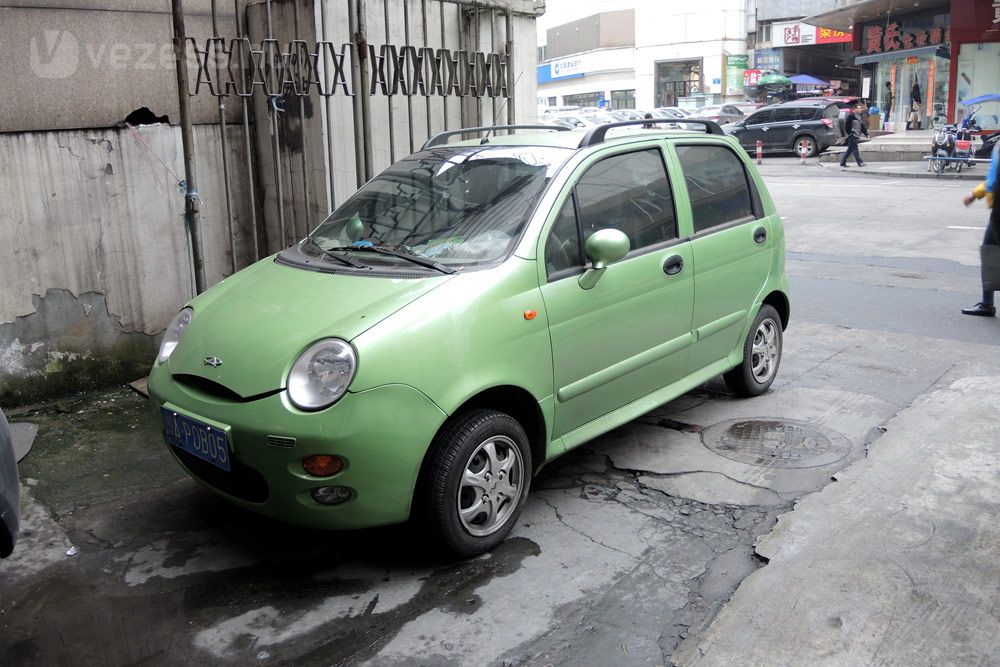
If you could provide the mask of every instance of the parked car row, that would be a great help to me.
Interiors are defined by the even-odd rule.
[[[621,121],[645,119],[646,112],[658,119],[677,119],[694,118],[714,121],[720,125],[725,133],[734,136],[746,151],[755,152],[759,141],[764,152],[792,152],[812,157],[841,142],[845,134],[844,121],[851,108],[859,102],[859,97],[818,98],[803,99],[771,105],[751,103],[709,105],[692,110],[675,107],[660,107],[647,112],[632,109],[609,110],[596,107],[580,108],[552,107],[543,114],[543,122],[572,129],[580,129]],[[657,125],[662,129],[679,129],[702,130],[702,125],[680,123],[670,126]]]

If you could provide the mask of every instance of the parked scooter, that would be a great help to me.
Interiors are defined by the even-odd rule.
[[[950,158],[955,157],[957,128],[953,125],[946,125],[937,129],[932,140],[931,151],[931,156],[938,159],[932,160],[933,169],[939,174],[943,172],[945,168],[949,168],[952,166]]]
[[[987,136],[983,135],[982,137],[982,145],[974,151],[974,156],[975,158],[988,160],[991,159],[993,149],[1000,140],[1000,130]]]

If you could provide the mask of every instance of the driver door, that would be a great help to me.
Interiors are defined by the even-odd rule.
[[[674,198],[660,146],[593,158],[579,169],[541,240],[538,256],[544,258],[542,293],[549,322],[554,374],[555,414],[552,437],[558,437],[673,382],[683,376],[690,348],[694,282],[690,242],[680,238]],[[587,289],[580,280],[587,270],[584,249],[586,239],[597,230],[615,228],[627,235],[631,251],[621,260],[609,266],[594,286]]]

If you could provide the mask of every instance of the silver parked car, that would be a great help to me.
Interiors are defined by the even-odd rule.
[[[0,557],[6,557],[10,555],[15,545],[19,529],[20,493],[18,474],[12,436],[3,412],[0,409]]]

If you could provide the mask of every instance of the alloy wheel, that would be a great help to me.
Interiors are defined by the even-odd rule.
[[[474,536],[480,537],[492,534],[504,526],[518,505],[524,478],[524,467],[520,451],[512,439],[505,436],[496,436],[482,442],[473,452],[464,467],[457,495],[457,508],[460,521],[465,530]]]
[[[779,357],[778,331],[776,322],[771,319],[763,319],[754,334],[751,353],[751,367],[754,378],[758,383],[764,384],[769,380],[776,370]]]

